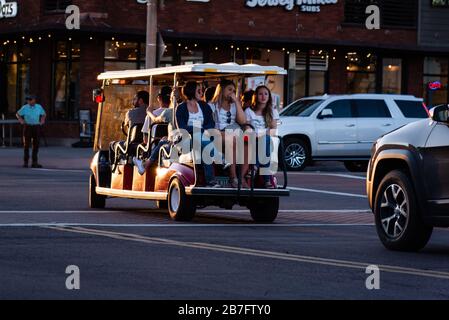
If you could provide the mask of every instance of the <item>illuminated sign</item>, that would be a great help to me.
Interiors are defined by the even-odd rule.
[[[439,90],[443,87],[442,86],[441,82],[437,81],[433,82],[430,82],[428,86],[430,90],[435,91],[435,90]]]
[[[12,18],[17,16],[18,9],[18,5],[17,2],[7,2],[4,0],[0,0],[0,19],[5,18]]]
[[[246,0],[246,6],[251,8],[260,7],[283,7],[289,11],[293,10],[295,6],[298,6],[300,11],[305,12],[317,13],[321,11],[321,6],[326,5],[337,4],[339,0]]]

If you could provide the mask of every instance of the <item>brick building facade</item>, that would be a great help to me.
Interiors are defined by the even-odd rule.
[[[324,1],[330,4],[320,5],[307,4],[317,1],[293,1],[293,8],[278,6],[261,6],[267,1],[245,0],[210,1],[158,0],[158,29],[166,51],[156,61],[160,66],[200,62],[222,63],[232,61],[239,63],[273,64],[289,69],[289,77],[282,82],[273,84],[281,107],[300,97],[327,93],[332,94],[363,92],[379,92],[410,94],[421,97],[425,95],[425,84],[429,81],[440,80],[445,88],[433,98],[438,102],[447,102],[449,47],[438,45],[438,37],[423,42],[422,31],[429,33],[419,18],[421,12],[426,12],[426,19],[431,21],[432,14],[449,14],[449,9],[431,5],[423,7],[421,1],[366,0],[356,1]],[[0,112],[11,118],[22,103],[26,92],[37,93],[48,114],[47,137],[76,139],[79,134],[79,109],[97,110],[91,99],[92,89],[100,86],[95,77],[104,70],[144,68],[145,57],[146,5],[136,0],[92,1],[70,0],[16,0],[18,10],[15,17],[0,18]],[[377,3],[381,10],[381,30],[368,30],[365,25],[367,4]],[[79,6],[81,14],[81,30],[67,30],[65,8],[71,4]]]

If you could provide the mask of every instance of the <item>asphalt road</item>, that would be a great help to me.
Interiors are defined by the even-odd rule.
[[[214,208],[201,209],[191,223],[172,222],[164,211],[154,209],[152,202],[116,199],[108,200],[106,210],[92,210],[87,207],[88,163],[89,151],[73,149],[51,149],[42,151],[42,159],[45,169],[22,169],[16,161],[21,149],[2,149],[0,153],[0,299],[257,299],[449,299],[449,233],[444,229],[435,230],[427,247],[419,253],[399,253],[386,251],[378,240],[365,195],[364,175],[346,172],[339,163],[319,163],[305,172],[289,174],[289,185],[292,189],[291,197],[282,201],[278,218],[273,225],[258,225],[253,223],[247,210],[240,208],[230,211]],[[370,264],[380,267],[380,290],[368,290],[365,285],[368,275],[365,270]],[[70,265],[78,266],[80,271],[80,290],[66,289],[66,268]]]

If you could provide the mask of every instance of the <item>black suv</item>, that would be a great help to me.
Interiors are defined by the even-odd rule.
[[[382,137],[374,144],[367,174],[367,193],[371,209],[374,213],[377,232],[385,247],[392,250],[415,251],[422,249],[427,243],[434,227],[449,227],[449,105],[442,105],[434,108],[430,111],[430,118],[409,124]]]

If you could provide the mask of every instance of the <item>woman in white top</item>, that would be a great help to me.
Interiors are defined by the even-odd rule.
[[[258,139],[266,138],[266,156],[269,157],[271,153],[271,140],[270,135],[276,130],[279,117],[278,111],[273,108],[273,102],[270,90],[265,86],[259,86],[255,91],[253,98],[253,102],[251,107],[246,109],[245,112],[247,120],[247,123],[252,125],[257,133]],[[267,175],[263,175],[265,187],[268,188],[272,188],[273,186],[271,182],[271,176]],[[256,150],[256,162],[259,167],[264,168],[268,168],[271,163],[261,164],[259,159],[258,150]],[[249,168],[249,166],[246,162],[242,169],[242,181]],[[258,146],[259,142],[255,145]]]
[[[231,163],[230,170],[230,181],[232,187],[238,187],[238,182],[236,172],[236,144],[234,135],[225,134],[225,129],[240,129],[240,126],[246,124],[246,118],[239,99],[237,98],[236,91],[236,86],[233,81],[224,79],[217,85],[215,93],[210,105],[214,115],[214,119],[216,124],[216,128],[222,132],[223,140],[223,150],[225,150],[226,143],[226,139],[233,139],[228,144],[232,143],[233,149],[233,159],[229,159],[226,155],[226,162]]]

